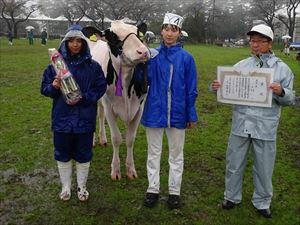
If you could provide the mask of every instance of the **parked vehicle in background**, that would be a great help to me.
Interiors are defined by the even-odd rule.
[[[290,45],[290,50],[300,50],[300,42],[292,42]]]
[[[243,46],[247,44],[247,41],[245,39],[241,39],[237,41],[236,40],[235,45],[239,46]]]
[[[300,51],[298,51],[296,55],[296,60],[300,62]]]

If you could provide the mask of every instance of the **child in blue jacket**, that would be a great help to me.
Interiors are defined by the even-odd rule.
[[[68,30],[58,49],[80,89],[82,97],[77,103],[71,105],[66,103],[60,90],[61,85],[60,80],[51,64],[44,71],[41,87],[42,94],[53,99],[52,110],[52,125],[54,148],[54,157],[57,162],[60,178],[62,185],[62,190],[60,194],[60,199],[64,201],[70,200],[71,194],[72,159],[76,161],[77,179],[78,188],[77,189],[77,194],[80,201],[86,201],[89,196],[86,186],[92,153],[93,132],[95,132],[97,108],[97,102],[105,92],[107,84],[102,70],[100,65],[92,59],[86,39],[81,30],[81,25],[73,25]]]
[[[146,128],[146,133],[148,145],[147,172],[149,184],[144,201],[146,207],[154,207],[158,200],[160,188],[160,161],[162,149],[162,143],[163,133],[166,132],[169,148],[169,197],[167,202],[170,209],[181,207],[180,192],[184,163],[183,154],[183,150],[185,138],[185,128],[189,129],[195,126],[197,119],[195,104],[197,93],[197,75],[195,63],[193,57],[186,51],[182,48],[180,43],[178,43],[178,39],[181,33],[182,17],[168,12],[165,16],[161,31],[163,42],[158,49],[158,54],[148,62],[148,79],[149,89],[142,117],[141,122]]]

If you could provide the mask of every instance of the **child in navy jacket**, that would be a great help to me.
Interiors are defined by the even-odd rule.
[[[52,110],[52,125],[54,148],[54,157],[57,161],[60,178],[62,185],[62,190],[60,194],[60,199],[65,201],[70,199],[71,193],[72,159],[76,161],[77,179],[78,188],[77,194],[80,201],[86,201],[89,196],[86,185],[90,164],[92,157],[92,150],[93,132],[95,131],[97,110],[97,102],[105,93],[107,84],[102,70],[100,65],[92,59],[86,38],[81,31],[80,25],[73,25],[68,30],[58,49],[80,89],[82,97],[78,102],[71,104],[67,104],[64,99],[60,89],[61,85],[60,80],[51,64],[44,71],[41,87],[42,94],[53,99]]]

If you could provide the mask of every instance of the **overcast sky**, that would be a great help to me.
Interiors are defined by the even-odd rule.
[[[299,17],[300,15],[300,6],[298,7],[297,7],[296,11],[298,14]],[[37,0],[30,0],[28,3],[31,4],[29,2],[33,2],[36,3],[39,1]],[[49,0],[41,0],[46,2]],[[61,1],[59,0],[53,0],[59,2]],[[157,0],[153,0],[153,2],[157,2]]]

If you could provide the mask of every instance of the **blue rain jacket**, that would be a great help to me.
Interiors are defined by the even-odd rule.
[[[76,34],[84,40],[83,51],[74,57],[71,57],[67,49],[66,42],[72,35],[72,30],[71,33],[67,33],[65,38],[62,42],[58,50],[62,55],[69,69],[80,88],[82,95],[82,99],[76,104],[72,106],[67,104],[64,100],[60,90],[55,89],[52,85],[56,73],[52,65],[50,65],[45,69],[42,80],[41,89],[41,94],[53,98],[52,111],[52,130],[57,132],[70,133],[82,133],[93,132],[95,131],[97,110],[97,102],[100,98],[105,93],[107,85],[101,66],[96,61],[92,60],[89,48],[85,40],[84,36],[75,31],[75,37]]]
[[[195,63],[193,57],[178,44],[177,44],[168,48],[163,44],[157,49],[159,54],[148,62],[148,80],[149,88],[147,98],[145,104],[141,122],[145,127],[159,128],[174,127],[180,129],[185,129],[188,122],[194,122],[198,121],[195,105],[196,98],[198,94],[197,89],[197,73]]]
[[[278,127],[281,111],[281,106],[292,105],[294,102],[295,98],[293,90],[293,83],[294,75],[290,69],[283,61],[276,57],[273,53],[260,55],[260,58],[253,56],[239,62],[234,67],[245,69],[253,69],[258,67],[267,68],[275,68],[275,73],[273,78],[273,82],[278,82],[282,87],[285,93],[283,97],[281,97],[273,93],[272,108],[249,106],[237,105],[233,105],[232,126],[231,132],[235,135],[246,137],[250,135],[253,138],[270,141],[276,140],[277,127]]]

